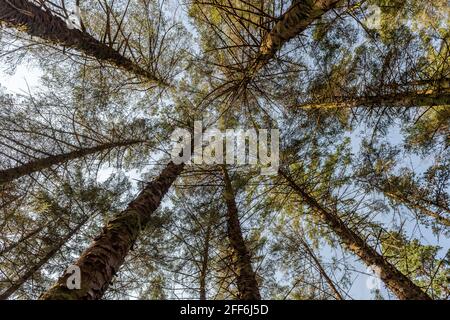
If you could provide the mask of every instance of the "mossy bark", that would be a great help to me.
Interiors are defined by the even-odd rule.
[[[129,204],[128,208],[115,218],[108,222],[101,233],[94,240],[90,247],[86,249],[75,263],[81,270],[81,290],[69,290],[66,285],[69,275],[63,275],[54,286],[40,297],[44,300],[95,300],[101,298],[113,279],[142,230],[146,227],[150,220],[153,212],[158,208],[164,196],[183,169],[184,165],[176,165],[170,162],[155,180],[149,183],[133,202]]]
[[[432,300],[429,296],[396,268],[391,264],[380,254],[376,250],[369,246],[361,236],[352,230],[341,220],[339,216],[323,207],[310,195],[302,188],[287,174],[281,170],[279,172],[282,177],[284,177],[290,186],[303,200],[309,207],[317,213],[320,217],[334,232],[348,249],[355,254],[368,266],[373,266],[378,268],[381,272],[380,276],[388,288],[401,300]]]
[[[222,168],[224,181],[224,197],[227,207],[227,232],[233,254],[232,255],[234,272],[236,276],[238,290],[239,292],[239,299],[244,300],[260,300],[261,298],[255,272],[253,270],[251,262],[251,257],[242,234],[234,192],[228,173],[225,167]]]
[[[87,55],[102,61],[107,62],[136,75],[145,78],[149,81],[154,82],[160,85],[166,86],[166,83],[151,72],[144,69],[126,57],[110,46],[104,43],[99,41],[89,34],[76,29],[70,29],[64,20],[48,11],[42,9],[34,3],[24,0],[0,0],[0,22],[4,22],[8,26],[24,31],[30,35],[37,37],[61,46],[75,49]]]

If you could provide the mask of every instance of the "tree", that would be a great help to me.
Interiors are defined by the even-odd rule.
[[[255,275],[251,263],[251,258],[243,237],[240,225],[237,208],[235,200],[234,192],[227,169],[225,167],[221,170],[223,171],[224,187],[224,196],[227,206],[227,230],[228,236],[233,252],[233,257],[234,271],[236,272],[238,291],[239,289],[239,299],[244,300],[260,300],[260,295]]]
[[[431,184],[424,181],[416,176],[414,172],[407,168],[402,168],[397,175],[393,172],[397,158],[398,151],[388,145],[383,145],[379,146],[365,144],[365,153],[363,154],[358,175],[360,176],[359,181],[370,189],[380,192],[393,202],[399,205],[403,205],[418,213],[423,217],[428,216],[434,218],[436,222],[445,226],[450,226],[450,220],[446,217],[450,212],[447,194],[443,191],[448,183],[448,179],[447,174],[439,169],[443,165],[436,165],[435,168],[431,168],[428,174],[432,180],[434,175],[439,180]]]
[[[251,73],[256,72],[264,66],[269,61],[273,58],[275,54],[284,44],[304,31],[309,26],[327,12],[335,8],[341,1],[335,0],[313,1],[306,0],[304,1],[293,1],[293,3],[287,10],[278,20],[273,28],[263,39],[256,61],[255,66]]]
[[[320,216],[341,239],[348,249],[357,255],[369,266],[375,266],[379,268],[381,272],[381,278],[389,288],[396,294],[399,299],[413,299],[428,300],[431,298],[393,266],[385,261],[384,257],[378,253],[372,248],[366,244],[363,238],[346,226],[340,218],[334,213],[326,209],[321,205],[285,173],[281,170],[280,174],[287,180],[289,184],[303,199],[312,209],[317,211]]]
[[[62,18],[68,13],[65,8],[63,12],[58,12],[56,7],[48,3],[44,4],[38,2],[23,0],[5,1],[0,2],[2,10],[0,13],[0,20],[11,26],[26,32],[31,36],[39,37],[45,40],[64,47],[73,48],[82,52],[99,60],[111,63],[131,73],[144,77],[149,81],[157,83],[159,85],[168,85],[164,81],[150,71],[144,69],[137,63],[124,56],[119,52],[120,48],[125,45],[125,49],[130,45],[125,42],[129,39],[121,39],[123,42],[118,45],[119,50],[114,49],[116,38],[125,31],[122,30],[122,22],[118,23],[116,33],[113,34],[109,24],[107,26],[105,38],[102,42],[96,39],[84,30],[79,30],[75,28],[70,28]],[[112,8],[107,5],[107,9],[108,18],[117,19],[117,17],[110,17]],[[106,43],[106,37],[109,37],[109,43]]]
[[[119,203],[116,198],[127,186],[120,178],[116,184],[115,179],[99,184],[93,181],[87,181],[82,176],[82,172],[77,172],[74,181],[64,183],[59,190],[39,190],[33,198],[29,209],[31,212],[30,216],[36,215],[40,218],[31,224],[39,226],[32,232],[28,233],[17,241],[12,243],[3,250],[1,263],[7,280],[3,282],[6,286],[0,295],[2,299],[9,299],[12,295],[19,296],[27,293],[18,292],[21,287],[31,280],[36,285],[46,281],[44,274],[49,271],[49,264],[56,264],[67,251],[73,252],[74,248],[70,244],[80,239],[81,231],[88,229],[87,225],[94,222],[107,211],[115,211]],[[26,267],[14,264],[18,256],[26,261]]]
[[[448,272],[448,253],[444,259],[437,258],[438,247],[422,245],[416,238],[410,241],[406,240],[402,234],[393,232],[384,236],[382,241],[383,251],[383,255],[392,261],[401,272],[409,276],[417,283],[424,287],[429,287],[433,299],[447,299],[449,293],[446,284],[447,280],[446,275]]]
[[[446,285],[449,200],[448,183],[450,176],[448,150],[449,89],[448,8],[446,1],[386,0],[349,1],[327,0],[213,0],[181,2],[176,0],[98,0],[92,1],[0,0],[0,59],[7,74],[27,67],[40,71],[40,81],[17,94],[2,78],[0,92],[0,297],[7,299],[243,299],[342,299],[368,298],[372,292],[357,292],[353,283],[363,281],[363,264],[378,270],[387,290],[376,292],[377,298],[393,295],[399,299],[447,299]],[[256,133],[276,128],[281,131],[280,171],[272,176],[261,175],[262,163],[246,165],[234,162],[177,164],[170,157],[173,145],[170,134],[179,127],[191,132],[195,121],[203,120],[203,129],[254,129]],[[74,264],[81,269],[81,290],[69,290],[67,268]],[[254,161],[249,140],[238,155]],[[205,149],[211,141],[201,141]]]
[[[97,299],[102,296],[136,240],[141,230],[145,228],[149,222],[152,214],[158,207],[160,203],[172,184],[183,169],[184,165],[176,165],[171,162],[168,165],[155,180],[148,184],[142,192],[138,195],[136,199],[129,204],[127,209],[115,218],[108,222],[100,235],[96,237],[90,247],[86,249],[76,263],[82,272],[81,274],[82,278],[81,290],[71,290],[66,286],[68,275],[62,276],[56,285],[48,290],[41,298],[52,300]]]

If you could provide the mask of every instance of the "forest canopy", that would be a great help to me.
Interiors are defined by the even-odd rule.
[[[346,300],[357,299],[450,300],[450,8],[448,0],[55,0],[0,0],[0,299],[78,300],[119,299],[163,300],[184,299],[215,300]],[[188,163],[174,160],[174,132],[185,132],[184,149],[175,151]],[[24,77],[36,77],[35,84],[18,86],[8,80],[21,71]],[[236,147],[221,136],[236,131],[244,135]],[[205,157],[198,161],[188,161],[201,153]]]

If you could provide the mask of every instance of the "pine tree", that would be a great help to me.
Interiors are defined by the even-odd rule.
[[[399,299],[448,299],[448,256],[445,251],[449,234],[449,51],[448,4],[445,0],[429,1],[248,0],[162,1],[136,0],[94,1],[0,0],[0,60],[11,75],[17,68],[32,67],[42,72],[38,85],[15,95],[0,86],[0,298],[5,299],[245,299],[354,299],[353,280],[361,271],[355,257],[367,266],[377,268],[389,294]],[[274,176],[261,176],[262,164],[208,163],[177,164],[169,159],[172,147],[171,134],[177,127],[192,131],[194,122],[203,120],[203,129],[281,129],[280,171]],[[81,269],[81,290],[68,289],[66,268],[74,264]],[[385,298],[385,290],[375,291],[375,298]]]

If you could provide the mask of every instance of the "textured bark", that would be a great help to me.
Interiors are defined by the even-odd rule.
[[[366,243],[364,239],[358,234],[345,225],[345,224],[337,215],[323,207],[288,175],[280,169],[279,174],[284,177],[290,186],[303,200],[309,207],[319,214],[320,218],[328,225],[341,240],[349,250],[355,254],[368,266],[376,266],[381,272],[380,276],[388,288],[401,300],[431,300],[431,298],[408,278],[391,264],[380,254]]]
[[[54,15],[49,12],[42,9],[30,1],[24,0],[0,0],[0,22],[4,22],[8,26],[14,27],[27,33],[32,36],[38,37],[44,40],[66,47],[75,49],[89,56],[91,56],[101,61],[107,62],[129,72],[161,85],[167,85],[165,82],[122,55],[117,51],[111,47],[99,41],[87,33],[76,29],[69,29],[65,21],[59,17]]]
[[[432,106],[450,105],[450,90],[447,89],[437,92],[419,93],[415,92],[411,92],[387,95],[360,97],[355,98],[337,97],[331,101],[315,101],[296,106],[296,108],[328,108],[332,109],[339,108],[372,107],[409,107]]]
[[[10,287],[0,294],[0,300],[6,300],[15,292],[27,281],[45,264],[63,247],[65,243],[71,239],[86,223],[90,217],[86,217],[73,229],[63,238],[56,244],[52,248],[46,255],[42,258],[23,275],[16,281],[14,281]]]
[[[239,293],[239,299],[244,300],[260,300],[261,298],[255,273],[253,270],[251,263],[251,258],[243,237],[238,215],[238,211],[236,206],[234,193],[228,173],[225,167],[223,167],[224,187],[224,196],[227,207],[227,230],[228,236],[233,252],[233,260],[234,272],[237,278],[237,285]]]
[[[101,298],[124,261],[126,256],[137,239],[139,234],[148,224],[154,211],[158,208],[163,198],[173,183],[182,171],[185,164],[177,165],[170,162],[155,180],[149,183],[136,199],[129,204],[128,208],[106,225],[100,235],[96,237],[90,247],[85,250],[75,264],[80,268],[81,274],[81,290],[69,290],[66,285],[67,279],[70,275],[63,275],[54,286],[40,297],[44,300],[93,300]]]
[[[5,183],[10,182],[23,176],[31,174],[42,170],[51,168],[52,166],[60,164],[92,154],[98,153],[107,150],[120,147],[124,147],[144,142],[141,140],[131,140],[127,141],[107,143],[89,148],[81,149],[67,153],[40,159],[12,168],[0,171],[0,185]]]
[[[315,21],[323,16],[327,12],[336,7],[341,0],[294,0],[292,4],[284,14],[280,18],[273,28],[262,41],[255,65],[253,69],[253,74],[257,72],[262,68],[274,57],[276,53],[284,44],[304,31]]]

